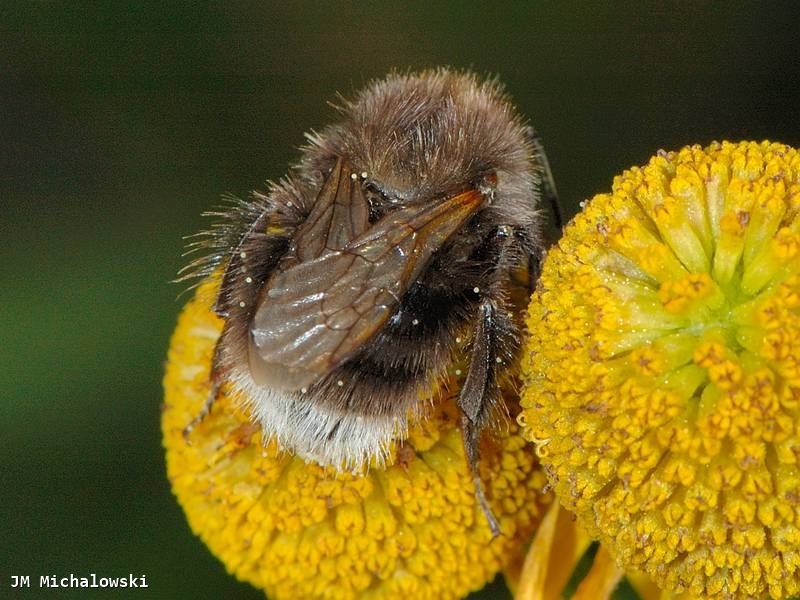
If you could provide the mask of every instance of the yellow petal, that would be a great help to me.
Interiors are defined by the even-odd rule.
[[[575,567],[591,543],[591,539],[577,525],[571,513],[560,508],[559,503],[554,503],[543,520],[526,557],[519,580],[515,586],[512,576],[508,584],[513,591],[516,587],[515,600],[554,600],[559,598]]]
[[[623,576],[623,570],[617,566],[614,560],[608,552],[605,547],[601,546],[596,555],[592,566],[586,577],[582,580],[571,600],[608,600]]]
[[[640,572],[631,572],[626,574],[626,578],[631,586],[637,593],[642,600],[669,600],[671,597],[671,593],[660,590],[648,576]]]

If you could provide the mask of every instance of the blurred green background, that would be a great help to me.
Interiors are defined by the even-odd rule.
[[[165,598],[260,598],[260,593],[234,581],[191,533],[168,488],[160,442],[159,415],[163,361],[170,332],[180,307],[178,286],[168,283],[182,264],[182,237],[203,227],[201,211],[214,205],[223,191],[242,195],[283,173],[308,129],[321,127],[335,116],[327,103],[338,90],[346,94],[390,70],[446,64],[501,75],[519,108],[541,132],[569,215],[581,199],[609,188],[613,175],[662,149],[715,139],[769,138],[800,145],[800,45],[797,7],[772,3],[464,3],[454,2],[402,4],[288,3],[109,3],[3,2],[0,11],[0,264],[2,286],[0,312],[0,597],[31,597],[36,592],[9,590],[9,575],[76,574],[146,574],[150,589],[118,596]],[[508,597],[499,581],[480,598]],[[96,590],[58,594],[62,597],[106,597]]]

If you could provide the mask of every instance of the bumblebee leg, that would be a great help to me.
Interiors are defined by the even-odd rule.
[[[529,277],[528,284],[530,293],[534,293],[540,274],[542,256],[534,253],[529,255],[528,260],[528,271]]]
[[[479,505],[487,520],[493,538],[498,537],[501,533],[500,526],[489,505],[485,495],[482,482],[479,471],[479,464],[480,456],[479,445],[481,428],[472,423],[466,415],[462,414],[461,420],[462,428],[462,439],[468,464],[473,481],[475,497]]]
[[[530,143],[533,148],[534,157],[538,165],[538,171],[540,179],[540,190],[542,195],[542,199],[548,204],[551,212],[552,222],[553,226],[560,232],[563,227],[564,218],[551,168],[544,147],[542,140],[538,133],[532,128],[528,128],[528,138]]]
[[[185,441],[187,445],[191,445],[190,436],[194,429],[205,420],[210,413],[216,400],[218,399],[223,377],[223,369],[221,365],[221,350],[222,346],[221,341],[223,336],[220,336],[215,345],[210,373],[209,377],[210,387],[209,393],[200,410],[184,428],[182,432]]]
[[[494,380],[495,374],[495,313],[493,303],[487,298],[482,301],[479,311],[479,317],[474,336],[472,356],[468,372],[459,396],[458,403],[462,413],[462,438],[468,463],[474,482],[476,499],[486,517],[493,537],[497,537],[501,533],[499,525],[487,502],[479,472],[480,451],[479,446],[481,432],[487,421],[488,410],[498,390]]]
[[[564,224],[564,216],[550,165],[541,137],[533,128],[529,127],[527,132],[529,142],[532,146],[534,158],[537,164],[537,170],[539,177],[539,188],[542,202],[549,208],[550,218],[544,231],[548,245],[556,244],[561,235]],[[540,264],[544,257],[543,253],[529,255],[529,280],[530,292],[534,291],[540,272]]]

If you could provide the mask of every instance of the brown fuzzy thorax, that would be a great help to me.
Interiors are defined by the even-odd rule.
[[[391,75],[385,79],[374,81],[351,100],[343,102],[339,108],[343,120],[310,137],[298,170],[305,175],[324,173],[339,155],[348,158],[357,170],[366,172],[385,195],[407,202],[418,202],[440,197],[474,184],[493,172],[499,175],[498,204],[493,210],[502,211],[504,219],[528,227],[533,224],[530,194],[534,184],[534,164],[528,129],[511,104],[496,80],[481,81],[474,74],[438,69],[411,75]],[[517,211],[519,202],[526,205]]]

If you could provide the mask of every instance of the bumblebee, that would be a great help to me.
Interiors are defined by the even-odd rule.
[[[499,388],[519,352],[524,307],[545,250],[543,203],[553,211],[556,228],[562,224],[548,161],[532,129],[521,120],[496,81],[482,81],[472,74],[439,69],[415,74],[396,74],[372,83],[351,100],[341,100],[339,122],[309,136],[298,163],[278,182],[213,214],[219,221],[195,241],[189,251],[202,253],[182,274],[186,277],[223,273],[214,308],[225,324],[216,347],[210,376],[211,390],[203,410],[185,429],[186,438],[211,408],[223,382],[242,394],[266,438],[275,438],[281,447],[320,464],[355,470],[386,457],[392,442],[405,437],[409,415],[425,410],[420,396],[454,372],[462,377],[458,395],[465,452],[475,483],[476,496],[495,536],[500,530],[486,503],[477,469],[480,436],[495,415],[506,413]]]

